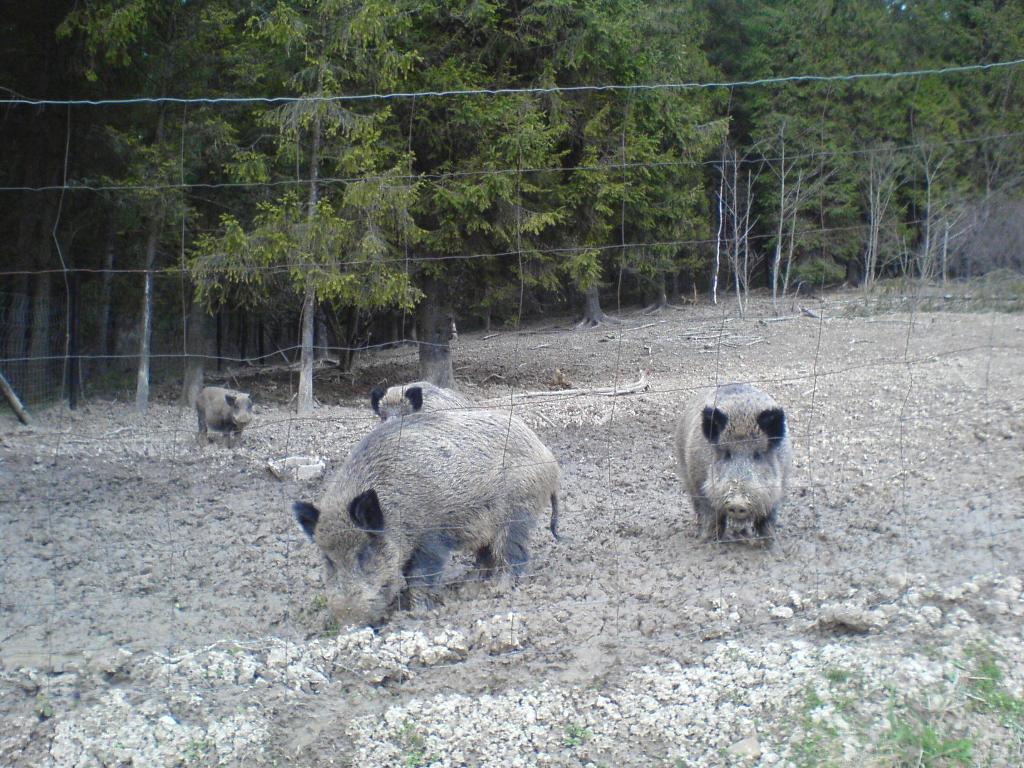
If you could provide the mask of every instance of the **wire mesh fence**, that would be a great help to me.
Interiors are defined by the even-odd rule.
[[[754,747],[771,763],[806,765],[847,758],[810,750],[836,728],[853,746],[885,752],[905,713],[940,711],[928,696],[946,697],[973,726],[996,729],[994,709],[969,709],[974,665],[983,643],[1019,682],[1023,489],[1019,466],[1024,419],[1024,339],[1019,282],[1007,272],[983,280],[901,279],[862,289],[794,291],[773,302],[739,259],[744,247],[768,258],[772,234],[751,234],[738,249],[723,236],[630,241],[623,223],[618,243],[532,249],[564,261],[587,251],[616,253],[660,247],[723,248],[720,291],[645,309],[620,303],[597,328],[577,328],[578,317],[540,310],[524,318],[523,232],[508,250],[393,256],[394,263],[496,260],[520,264],[508,327],[460,329],[451,345],[456,386],[470,403],[436,419],[450,427],[430,453],[418,438],[426,413],[382,428],[368,401],[371,388],[418,380],[421,341],[403,330],[348,342],[315,325],[314,411],[298,414],[301,313],[297,305],[262,316],[232,307],[202,321],[212,324],[195,344],[185,246],[152,264],[4,271],[3,278],[55,276],[46,302],[18,294],[0,295],[0,369],[35,412],[31,427],[3,421],[0,470],[0,683],[5,693],[0,759],[12,765],[320,764],[335,753],[354,764],[444,765],[724,763]],[[731,382],[760,386],[784,408],[794,455],[777,526],[768,540],[701,538],[676,454],[676,425],[700,392]],[[432,599],[408,607],[398,595],[376,628],[341,626],[330,579],[354,580],[372,594],[363,538],[352,563],[324,562],[329,539],[310,542],[292,513],[295,501],[319,504],[324,525],[344,527],[350,497],[330,501],[354,448],[384,429],[397,431],[397,449],[378,459],[390,470],[384,535],[424,519],[420,543],[392,565],[398,587],[423,572],[415,558],[438,552],[440,583]],[[546,534],[550,500],[529,508],[528,566],[522,574],[490,573],[486,540],[452,547],[465,525],[442,517],[464,497],[498,505],[512,473],[537,474],[551,463],[517,457],[507,426],[492,450],[472,453],[480,472],[457,474],[453,468],[470,450],[459,443],[463,412],[521,419],[551,450],[559,467],[560,540]],[[198,359],[208,381],[252,394],[256,413],[236,445],[198,435],[193,404],[180,405],[182,377]],[[148,360],[155,391],[145,415],[129,404],[139,367],[141,294],[148,276],[156,298]],[[78,274],[86,307],[120,306],[121,327],[103,310],[82,313],[77,347],[71,344],[72,283],[55,280]],[[1022,755],[1019,721],[990,738],[995,763]],[[300,479],[272,468],[290,456],[325,470]],[[267,280],[313,265],[301,258],[289,264],[247,268]],[[866,231],[860,223],[791,231],[801,238]],[[208,194],[229,182],[143,186]],[[635,168],[623,154],[599,170],[622,176]],[[498,168],[480,174],[522,176],[551,169]],[[76,374],[85,405],[65,407]],[[91,195],[101,186],[72,182],[61,190]],[[886,223],[893,242],[915,219]],[[424,489],[444,488],[453,498],[431,498]],[[139,191],[106,184],[102,192]]]

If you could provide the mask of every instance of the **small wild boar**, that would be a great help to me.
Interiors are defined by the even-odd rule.
[[[551,505],[551,530],[556,536],[560,469],[554,455],[519,418],[492,411],[440,411],[420,414],[415,419],[386,421],[357,444],[316,505],[299,501],[292,506],[299,524],[323,554],[328,605],[341,624],[377,624],[399,597],[413,606],[428,605],[453,550],[468,551],[476,556],[476,565],[484,575],[504,570],[520,576],[528,561],[528,543],[538,513]]]
[[[201,441],[208,436],[208,429],[220,433],[226,434],[229,446],[252,421],[252,402],[248,394],[219,387],[208,386],[202,389],[196,400],[196,409],[198,421],[198,433],[197,438]]]
[[[679,420],[675,438],[680,475],[686,485],[697,515],[700,533],[705,538],[722,538],[727,527],[740,531],[752,528],[756,537],[770,537],[783,499],[792,457],[785,413],[772,397],[760,389],[744,384],[729,384],[702,393],[689,402]]]
[[[408,384],[393,386],[386,390],[377,386],[371,393],[371,407],[383,421],[423,411],[451,410],[472,407],[471,401],[453,390],[439,387],[425,381],[419,381]]]

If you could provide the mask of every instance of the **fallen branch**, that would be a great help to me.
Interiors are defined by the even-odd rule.
[[[225,380],[230,379],[234,380],[251,378],[279,373],[298,371],[301,367],[301,360],[282,364],[249,367],[236,369],[227,372],[224,377]],[[339,367],[339,361],[333,358],[325,357],[314,361],[313,366],[314,372]]]
[[[774,318],[761,318],[758,322],[762,325],[767,325],[771,323],[781,322],[790,320],[795,319],[799,319],[802,315],[797,314],[793,315],[782,316]]]
[[[634,327],[627,327],[623,328],[623,332],[634,331],[663,324],[667,321],[661,320],[663,321],[658,321],[649,323]]]
[[[648,390],[649,384],[648,377],[650,369],[641,369],[639,380],[623,386],[592,388],[583,388],[559,390],[547,390],[516,393],[516,397],[521,399],[556,395],[561,396],[577,396],[581,395],[602,396],[618,396],[637,393]]]
[[[20,421],[26,425],[30,424],[31,418],[25,409],[17,395],[1,372],[0,374],[0,388],[6,400]]]

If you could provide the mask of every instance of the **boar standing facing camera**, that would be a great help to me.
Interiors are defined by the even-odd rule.
[[[316,505],[297,501],[293,508],[299,524],[323,554],[328,605],[343,625],[379,623],[397,597],[415,607],[427,605],[453,550],[475,553],[477,566],[485,576],[499,570],[521,575],[528,561],[528,542],[538,513],[551,505],[551,531],[556,534],[560,469],[552,453],[520,419],[489,410],[424,413],[414,419],[386,421],[357,444]]]
[[[722,538],[728,527],[738,533],[749,533],[751,527],[756,537],[770,537],[785,493],[786,481],[792,463],[792,453],[784,411],[769,394],[750,385],[728,384],[702,393],[689,402],[678,423],[675,438],[680,474],[686,485],[697,515],[700,534],[706,538]]]
[[[227,434],[227,441],[230,446],[252,420],[252,402],[248,394],[219,387],[210,386],[201,390],[196,401],[196,407],[198,422],[198,440],[208,439],[208,430]]]
[[[439,387],[425,381],[419,381],[408,384],[393,386],[386,390],[377,386],[371,393],[371,407],[383,421],[409,415],[415,413],[457,409],[471,407],[472,403],[467,398],[452,390]]]

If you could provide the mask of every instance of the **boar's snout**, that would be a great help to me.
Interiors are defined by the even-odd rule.
[[[730,519],[740,522],[745,521],[753,517],[754,511],[754,505],[750,499],[744,495],[737,494],[727,497],[723,506],[723,511],[727,514]]]
[[[360,588],[338,591],[329,591],[327,598],[328,607],[340,626],[356,626],[361,627],[374,626],[382,622],[388,608],[388,601],[381,592]]]
[[[241,426],[246,426],[253,420],[252,403],[248,398],[239,398],[234,407],[232,417],[236,425]]]

